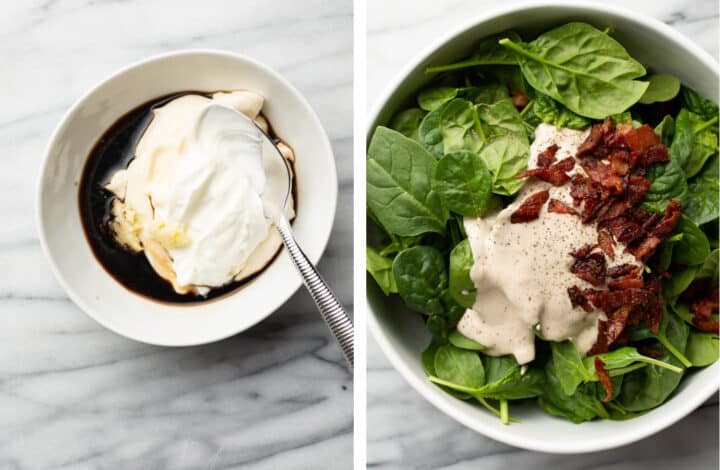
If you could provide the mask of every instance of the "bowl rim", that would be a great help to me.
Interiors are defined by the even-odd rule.
[[[668,409],[664,421],[657,420],[641,428],[636,426],[620,435],[577,444],[570,450],[566,442],[543,442],[510,431],[508,427],[498,430],[474,419],[471,415],[458,413],[445,397],[439,398],[438,393],[443,393],[429,382],[418,377],[395,350],[389,336],[380,325],[375,313],[368,303],[368,328],[381,349],[392,365],[412,388],[426,400],[448,416],[474,431],[506,444],[534,451],[558,454],[575,454],[597,452],[633,443],[667,428],[688,415],[720,389],[720,361],[706,368],[716,369],[715,379],[695,385],[697,389],[692,397]],[[645,25],[659,35],[667,37],[688,51],[720,77],[720,66],[709,53],[674,28],[653,17],[621,7],[585,0],[568,2],[560,0],[544,1],[532,0],[493,8],[472,17],[430,43],[418,53],[389,81],[371,107],[367,123],[366,142],[369,142],[377,121],[385,106],[412,72],[439,48],[475,27],[496,17],[517,13],[523,10],[547,7],[588,10],[592,13],[599,13],[625,17]]]
[[[295,277],[287,296],[270,296],[264,313],[236,328],[229,328],[223,333],[200,336],[193,340],[180,340],[151,338],[125,332],[113,322],[96,313],[66,280],[47,243],[47,228],[42,215],[44,210],[43,199],[44,183],[46,179],[51,152],[58,144],[60,134],[66,125],[88,98],[106,83],[132,70],[143,67],[151,63],[184,56],[215,56],[221,58],[244,62],[271,76],[294,95],[307,112],[306,117],[319,131],[320,143],[324,152],[330,156],[328,174],[332,179],[329,193],[325,196],[330,199],[332,210],[328,223],[329,228],[321,240],[320,251],[307,256],[313,264],[317,264],[325,252],[332,232],[337,210],[338,182],[336,162],[330,139],[318,115],[305,96],[286,78],[274,69],[255,59],[243,54],[219,49],[187,48],[156,54],[130,63],[114,71],[98,81],[79,97],[73,103],[65,112],[54,128],[43,151],[43,158],[37,178],[35,209],[35,221],[42,250],[54,276],[66,294],[84,313],[104,327],[121,336],[143,343],[157,346],[176,347],[194,346],[207,344],[222,340],[243,332],[264,320],[280,308],[302,286],[302,280],[299,275]],[[193,307],[182,304],[177,307],[187,311]],[[129,291],[126,295],[136,295]],[[173,307],[172,303],[165,306]]]

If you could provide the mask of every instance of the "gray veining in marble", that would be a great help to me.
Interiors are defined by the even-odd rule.
[[[307,96],[329,133],[336,156],[340,186],[338,212],[330,244],[319,266],[345,305],[352,309],[352,0],[264,0],[143,1],[35,0],[4,2],[0,22],[0,103],[0,160],[0,390],[0,469],[97,468],[157,469],[284,468],[352,468],[352,382],[340,353],[306,292],[299,292],[268,320],[242,334],[216,344],[190,348],[163,348],[134,343],[102,328],[70,302],[50,272],[39,245],[34,220],[35,186],[44,147],[63,112],[89,87],[124,65],[157,53],[184,48],[219,48],[251,55],[281,72]]]
[[[611,451],[579,456],[562,456],[525,451],[498,442],[471,431],[436,409],[411,388],[391,366],[370,335],[368,347],[367,401],[368,467],[382,469],[428,469],[432,468],[500,470],[548,469],[567,470],[587,469],[618,470],[642,469],[663,470],[689,469],[718,470],[718,414],[717,397],[711,400],[675,426],[640,442]],[[497,6],[498,2],[483,0],[397,0],[393,2],[368,0],[367,89],[368,105],[372,107],[390,80],[434,38],[447,34],[449,28],[467,22],[468,12],[481,12],[484,8]],[[616,4],[657,17],[691,38],[714,56],[718,58],[718,0],[687,1],[683,0],[655,1],[602,0],[604,4]],[[503,5],[517,0],[504,0]]]

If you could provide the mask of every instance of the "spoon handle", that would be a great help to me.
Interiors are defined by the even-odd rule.
[[[323,318],[337,340],[352,372],[354,365],[354,332],[353,323],[333,292],[296,242],[292,231],[284,215],[279,215],[276,226],[289,253],[302,278],[305,285],[318,308]]]

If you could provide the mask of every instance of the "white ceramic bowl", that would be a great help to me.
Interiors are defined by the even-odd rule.
[[[504,427],[496,417],[480,407],[451,397],[428,381],[420,364],[420,355],[429,342],[429,335],[419,315],[406,311],[399,299],[387,299],[368,277],[369,328],[382,349],[394,366],[420,394],[439,409],[468,427],[505,443],[533,450],[557,453],[579,453],[596,451],[624,445],[648,436],[665,428],[687,415],[717,391],[720,384],[720,363],[686,376],[673,396],[662,406],[631,421],[593,421],[578,425],[546,414],[534,404],[511,407],[511,414],[521,419],[521,423]],[[711,57],[692,42],[668,26],[656,20],[622,9],[594,3],[535,2],[496,10],[477,18],[436,42],[414,60],[391,85],[378,103],[370,121],[368,140],[376,126],[387,122],[393,113],[412,100],[414,95],[429,78],[423,71],[430,64],[449,63],[469,55],[473,46],[480,38],[511,29],[535,35],[569,21],[585,21],[600,27],[613,26],[613,36],[625,46],[633,57],[657,70],[673,74],[717,103],[719,66]]]
[[[220,51],[189,50],[153,57],[125,68],[102,82],[77,101],[59,123],[48,145],[39,181],[37,215],[40,240],[58,280],[72,300],[89,315],[106,327],[129,338],[152,344],[174,346],[202,344],[222,339],[242,331],[262,320],[284,303],[301,286],[301,280],[285,251],[258,277],[232,294],[213,301],[184,306],[159,303],[130,292],[110,276],[93,256],[81,225],[78,202],[78,182],[89,152],[100,136],[123,114],[154,98],[174,92],[190,90],[204,91],[246,89],[257,91],[266,98],[263,111],[275,130],[296,152],[297,214],[293,227],[299,243],[313,263],[318,261],[328,241],[335,214],[337,194],[337,179],[333,154],[328,138],[317,116],[308,103],[290,83],[273,70],[247,57]]]

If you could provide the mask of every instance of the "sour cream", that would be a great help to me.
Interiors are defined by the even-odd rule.
[[[268,125],[260,115],[263,99],[260,95],[247,91],[215,94],[212,99],[198,95],[184,95],[154,110],[153,118],[138,143],[134,159],[126,169],[117,172],[106,187],[118,197],[112,210],[114,217],[113,228],[119,241],[134,251],[143,250],[154,270],[162,277],[171,283],[176,292],[204,294],[210,289],[247,276],[260,269],[270,260],[279,246],[280,241],[263,206],[263,195],[269,186],[276,187],[285,183],[273,180],[286,177],[283,173],[268,171],[268,158],[264,158],[261,131],[249,120],[237,115],[236,109],[263,126]],[[219,102],[223,107],[211,106]]]
[[[574,260],[569,253],[587,244],[595,244],[597,240],[596,224],[582,224],[579,218],[571,215],[548,212],[546,203],[537,219],[527,223],[510,224],[510,216],[530,195],[542,190],[549,190],[550,197],[572,205],[569,185],[557,187],[532,177],[521,190],[513,203],[498,213],[481,218],[464,218],[464,224],[474,258],[471,276],[477,290],[474,306],[465,312],[458,325],[459,332],[485,346],[487,354],[495,356],[513,354],[520,364],[530,363],[535,357],[535,327],[544,338],[554,341],[572,340],[583,356],[596,341],[598,321],[606,319],[605,313],[597,309],[588,314],[582,308],[572,308],[566,289],[574,285],[582,289],[593,286],[569,272]],[[535,138],[530,153],[529,168],[537,167],[537,156],[552,144],[558,145],[557,160],[575,156],[577,149],[587,137],[588,131],[559,129],[552,125],[542,124],[535,131]],[[605,257],[608,267],[626,263],[638,264],[633,255],[624,253],[624,246],[617,245],[614,260]],[[572,173],[583,170],[577,164]]]

